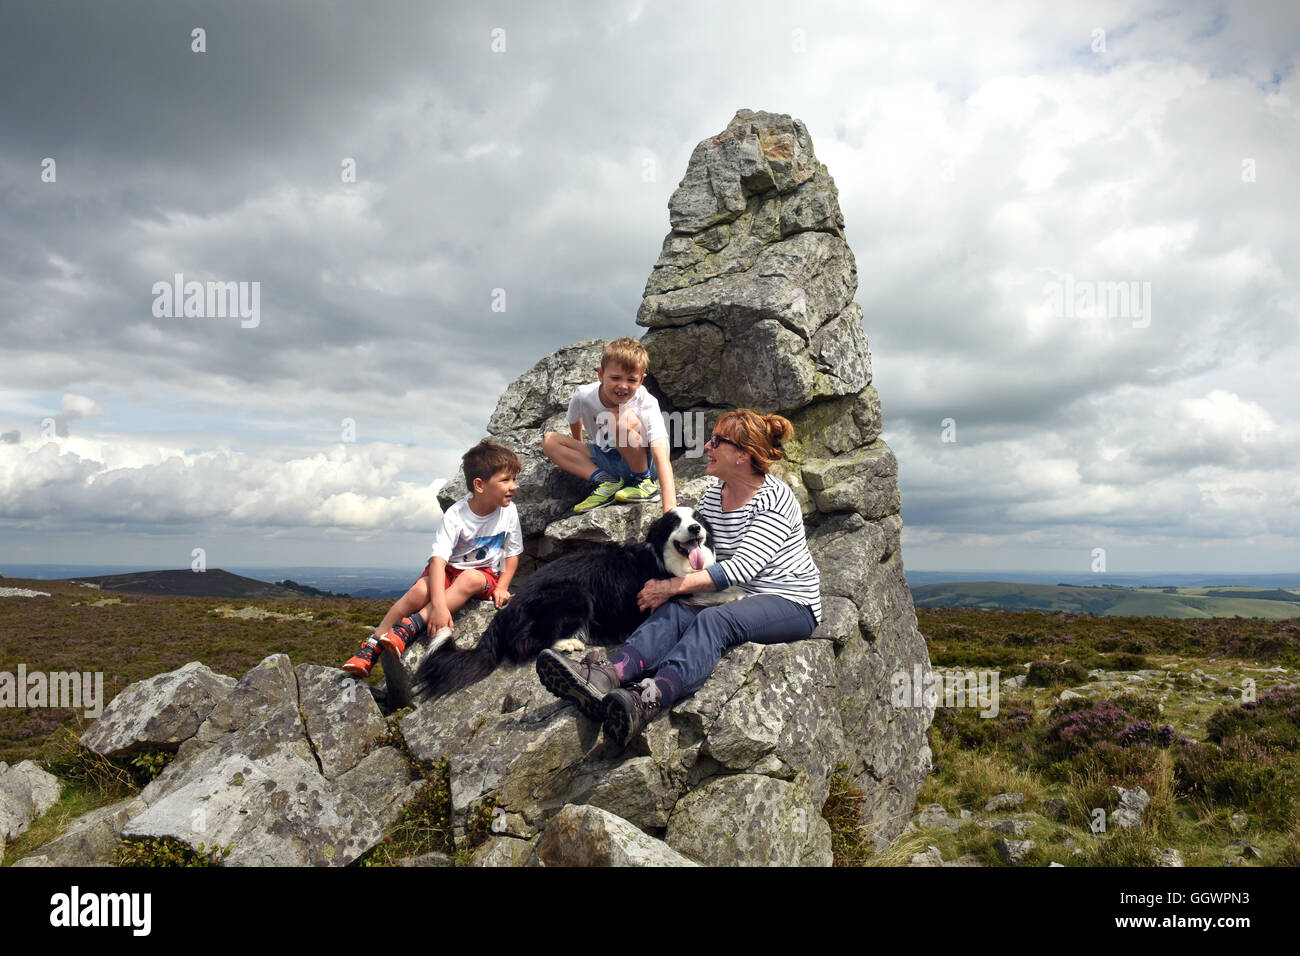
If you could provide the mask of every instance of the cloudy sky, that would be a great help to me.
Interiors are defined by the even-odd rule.
[[[0,21],[0,567],[8,563],[101,563],[183,568],[200,546],[209,565],[422,565],[438,511],[433,491],[482,433],[501,389],[544,354],[580,338],[629,334],[646,277],[668,228],[666,204],[697,141],[722,130],[739,107],[789,113],[805,122],[840,191],[890,444],[899,455],[907,567],[1086,569],[1102,547],[1110,570],[1293,570],[1300,567],[1300,303],[1298,9],[1295,4],[1140,3],[666,3],[164,2],[44,2],[5,5]],[[260,283],[256,319],[169,316],[153,289],[180,272],[188,280]],[[1134,294],[1088,311],[1086,297],[1116,282]]]

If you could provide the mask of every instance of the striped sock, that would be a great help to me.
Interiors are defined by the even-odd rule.
[[[677,668],[671,665],[660,668],[653,678],[653,682],[659,693],[659,704],[665,711],[676,702],[686,696],[684,692],[684,680]]]
[[[644,664],[640,657],[629,650],[625,647],[609,657],[609,661],[618,674],[620,681],[627,682],[634,680],[641,675],[644,669]]]

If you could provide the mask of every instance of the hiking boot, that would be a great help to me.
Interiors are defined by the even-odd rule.
[[[653,478],[647,476],[636,483],[627,485],[618,491],[614,496],[617,503],[624,504],[637,504],[647,502],[658,501],[661,497],[658,482]]]
[[[535,668],[542,683],[556,697],[573,702],[585,716],[598,722],[603,721],[605,713],[603,700],[606,695],[620,686],[621,681],[614,667],[605,660],[601,651],[592,649],[577,665],[548,647],[539,654]]]
[[[628,689],[616,688],[604,697],[604,728],[608,734],[624,749],[661,711],[658,689],[651,679],[646,679]]]
[[[623,487],[624,483],[621,478],[595,484],[588,497],[573,507],[573,511],[578,515],[610,503],[618,491]]]
[[[354,676],[362,679],[366,678],[382,652],[377,639],[371,637],[356,654],[343,665],[342,669]]]
[[[417,613],[410,617],[404,618],[393,626],[391,630],[379,638],[378,642],[381,647],[400,657],[407,645],[426,630],[425,622]]]

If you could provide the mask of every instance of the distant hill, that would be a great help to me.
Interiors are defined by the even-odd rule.
[[[1279,589],[1231,588],[1128,588],[1115,585],[1088,587],[1069,585],[1044,585],[987,581],[964,581],[911,588],[916,608],[965,607],[1022,611],[1026,610],[1065,611],[1111,616],[1143,616],[1173,618],[1257,617],[1274,620],[1300,617],[1300,593]]]
[[[351,597],[347,594],[338,594],[298,584],[288,579],[274,584],[216,569],[198,572],[187,569],[134,572],[110,575],[74,578],[66,580],[97,585],[103,590],[142,594],[250,599],[289,598]]]

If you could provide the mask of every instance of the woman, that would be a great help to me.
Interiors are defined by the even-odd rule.
[[[607,661],[597,649],[576,665],[551,651],[544,651],[538,666],[539,677],[555,695],[574,701],[585,714],[604,721],[607,732],[624,747],[657,715],[701,688],[727,648],[746,641],[765,644],[783,643],[808,638],[821,620],[820,576],[807,547],[800,507],[789,487],[768,471],[781,456],[780,444],[794,433],[788,419],[742,409],[722,415],[706,445],[707,473],[721,480],[706,492],[697,510],[713,525],[717,564],[684,577],[648,581],[637,597],[641,610],[654,612]],[[745,599],[717,606],[699,607],[670,600],[680,595],[725,589],[734,585],[750,593]]]

